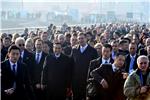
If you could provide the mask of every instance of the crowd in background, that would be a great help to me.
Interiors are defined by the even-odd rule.
[[[26,99],[33,100],[126,100],[124,99],[133,100],[149,100],[149,96],[150,74],[149,70],[150,50],[150,27],[145,24],[141,25],[136,23],[105,23],[97,25],[92,25],[88,27],[72,26],[68,26],[67,24],[63,24],[61,28],[57,28],[55,25],[51,24],[49,25],[47,30],[38,29],[35,31],[31,31],[26,28],[22,34],[14,33],[1,33],[1,40],[0,44],[1,50],[1,71],[2,87],[1,91],[2,95],[2,100],[13,100],[22,100],[20,99],[28,100]],[[13,73],[13,63],[17,63],[17,74]],[[17,55],[17,49],[20,52]]]

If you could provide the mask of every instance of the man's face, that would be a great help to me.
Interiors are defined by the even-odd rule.
[[[45,43],[43,45],[43,50],[45,53],[49,53],[50,49],[48,45]]]
[[[91,40],[92,38],[93,37],[89,34],[86,35],[87,39],[87,40]]]
[[[25,47],[25,42],[21,40],[19,41],[17,41],[16,45],[19,47],[21,51],[23,51]]]
[[[103,44],[107,43],[107,40],[104,38],[106,37],[103,38],[99,41]]]
[[[130,43],[124,43],[123,45],[123,49],[126,50],[128,50],[129,44]]]
[[[146,72],[149,65],[149,63],[147,59],[139,59],[138,66],[138,67],[140,70],[145,72],[145,70]]]
[[[119,49],[118,44],[119,43],[114,43],[110,46],[112,46],[113,51],[118,51],[118,47]]]
[[[110,58],[111,52],[110,48],[108,48],[102,47],[102,56],[105,60],[106,59]]]
[[[9,54],[8,52],[8,56],[11,62],[16,63],[19,59],[20,55],[20,51],[16,49],[17,50],[13,49],[15,50],[11,50]]]
[[[98,45],[94,47],[97,51],[97,52],[100,56],[102,53],[102,46],[100,45]]]
[[[125,56],[121,55],[119,55],[115,60],[115,61],[117,65],[117,67],[122,68],[124,65],[125,60]]]
[[[149,47],[148,45],[147,50],[148,56],[150,53],[150,45]]]
[[[134,55],[135,54],[137,50],[137,46],[135,45],[131,45],[133,44],[129,45],[129,51],[131,55]]]
[[[46,41],[48,40],[48,34],[44,33],[42,33],[41,36],[41,40]]]
[[[9,47],[11,45],[11,41],[9,39],[5,39],[3,40],[3,44],[5,47]]]
[[[62,52],[62,48],[60,44],[56,44],[53,46],[53,50],[56,55],[60,54]]]
[[[150,39],[149,37],[146,41],[146,46],[149,46],[150,44]]]
[[[78,37],[78,41],[81,46],[84,46],[86,43],[86,37],[83,35],[79,35]]]
[[[58,40],[60,43],[64,43],[65,41],[65,37],[64,36],[60,36],[59,35]]]
[[[31,43],[27,43],[25,46],[26,49],[30,51],[34,50],[33,49],[33,45]]]
[[[37,51],[42,51],[42,41],[36,41],[35,43],[35,47]]]
[[[71,41],[70,39],[71,42],[72,47],[73,46],[77,44],[77,37],[73,36],[75,37],[71,37]]]

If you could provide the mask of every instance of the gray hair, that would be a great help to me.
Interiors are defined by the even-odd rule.
[[[137,58],[137,62],[138,64],[141,59],[146,59],[148,63],[149,61],[149,60],[147,56],[143,55],[142,55]]]
[[[23,41],[25,44],[25,39],[21,37],[19,37],[15,40],[15,44],[18,44],[19,41]]]

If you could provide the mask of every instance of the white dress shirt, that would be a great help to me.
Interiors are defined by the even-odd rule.
[[[107,61],[107,64],[112,64],[110,62],[110,58],[107,60],[103,59],[102,57],[102,64],[105,64],[106,60]]]
[[[13,65],[15,64],[16,65],[15,68],[15,72],[17,72],[17,63],[18,62],[14,63],[9,60],[11,69],[13,72]]]
[[[83,53],[86,49],[88,46],[88,44],[84,45],[86,46],[80,46],[80,52]]]
[[[21,58],[23,58],[24,54],[24,49],[21,53]]]

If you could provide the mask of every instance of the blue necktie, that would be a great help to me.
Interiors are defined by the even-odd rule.
[[[134,57],[131,57],[129,69],[129,74],[133,71],[134,61],[135,60]]]
[[[16,67],[15,69],[16,65],[15,63],[12,67],[13,67],[13,71],[16,76]]]
[[[13,71],[16,76],[16,64],[15,64],[11,67],[13,67]],[[16,81],[14,79],[13,88],[16,89]]]
[[[39,61],[39,54],[37,54],[36,62],[38,65]]]

